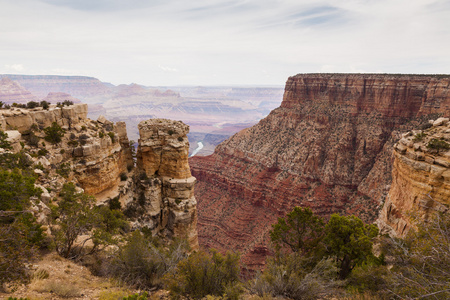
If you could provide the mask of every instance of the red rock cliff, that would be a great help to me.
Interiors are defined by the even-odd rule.
[[[256,125],[238,133],[218,146],[214,154],[207,157],[193,157],[190,161],[192,173],[199,181],[196,189],[199,217],[198,221],[200,245],[216,248],[220,250],[231,249],[240,251],[249,267],[260,267],[267,252],[269,226],[297,205],[311,207],[316,213],[325,216],[335,212],[346,214],[356,214],[366,221],[374,221],[385,198],[391,181],[392,145],[399,136],[399,130],[418,125],[430,114],[438,114],[450,110],[450,77],[401,75],[349,74],[299,74],[288,79],[282,104]]]

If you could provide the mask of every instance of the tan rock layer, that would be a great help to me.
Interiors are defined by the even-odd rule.
[[[426,144],[433,138],[437,138],[443,141],[450,142],[450,127],[444,126],[440,128],[435,128],[425,131],[415,131],[416,134],[419,133],[427,134],[423,141],[419,142],[414,140],[414,134],[405,134],[403,138],[395,145],[394,160],[392,173],[393,181],[387,199],[379,218],[378,223],[382,229],[396,236],[404,236],[413,225],[413,215],[424,219],[428,218],[430,214],[436,211],[444,212],[448,210],[450,206],[450,151],[437,151],[426,148]]]
[[[450,109],[449,79],[430,76],[409,76],[346,74],[299,74],[288,79],[281,107],[274,110],[256,125],[240,132],[217,147],[214,154],[208,157],[191,157],[192,174],[199,180],[196,190],[196,196],[199,200],[199,244],[224,250],[240,250],[248,264],[257,265],[266,253],[261,250],[268,246],[268,232],[270,225],[297,205],[312,207],[314,211],[324,216],[334,212],[357,215],[366,221],[373,221],[377,218],[378,207],[385,199],[391,182],[392,152],[393,141],[398,137],[395,130],[405,127],[418,125],[422,120],[403,123],[430,113],[443,113]]]
[[[54,122],[58,123],[61,126],[68,128],[76,125],[82,122],[86,121],[88,108],[87,104],[76,104],[71,106],[67,106],[62,108],[51,106],[49,110],[43,110],[42,108],[30,109],[21,109],[17,108],[0,110],[0,124],[2,130],[17,130],[22,133],[30,129],[33,124],[35,124],[42,128],[48,127]]]
[[[194,196],[194,186],[197,180],[191,175],[188,163],[188,157],[189,143],[186,135],[189,131],[189,127],[182,122],[163,119],[152,119],[140,122],[138,126],[140,135],[137,157],[137,187],[138,199],[128,205],[128,210],[138,212],[136,225],[149,228],[153,233],[170,238],[186,238],[193,250],[198,249],[197,220],[197,202]]]

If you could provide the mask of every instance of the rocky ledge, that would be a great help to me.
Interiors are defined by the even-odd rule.
[[[411,227],[412,223],[412,213],[423,219],[428,218],[430,214],[436,211],[443,212],[448,211],[450,204],[450,123],[448,118],[440,118],[436,120],[430,120],[430,128],[421,130],[413,130],[403,134],[399,142],[394,145],[394,160],[392,174],[392,184],[378,222],[379,226],[385,231],[395,236],[404,236]]]

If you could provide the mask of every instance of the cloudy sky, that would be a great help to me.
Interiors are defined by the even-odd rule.
[[[104,81],[116,84],[133,82],[148,85],[198,85],[233,84],[284,85],[287,77],[298,73],[321,72],[443,73],[450,74],[450,0],[206,0],[0,0],[0,74],[46,74],[94,76]]]

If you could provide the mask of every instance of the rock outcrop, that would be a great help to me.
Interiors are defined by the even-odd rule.
[[[114,123],[101,116],[95,121],[87,118],[87,104],[77,104],[63,107],[52,105],[46,111],[41,108],[27,109],[0,109],[0,123],[3,129],[15,129],[5,131],[12,149],[0,149],[0,154],[10,151],[22,154],[21,161],[28,166],[33,166],[38,179],[39,186],[42,190],[41,202],[36,202],[36,211],[41,211],[38,207],[47,205],[50,200],[58,196],[64,183],[70,181],[75,183],[79,189],[95,197],[98,205],[102,205],[114,199],[119,200],[123,208],[132,219],[135,228],[147,228],[155,235],[170,238],[187,238],[192,249],[198,249],[196,200],[194,194],[195,178],[191,176],[188,160],[189,143],[186,135],[190,128],[182,122],[158,119],[144,121],[139,124],[140,137],[137,158],[137,167],[134,171],[133,152],[128,139],[126,124],[122,122]],[[39,220],[45,220],[45,214],[39,214]]]
[[[196,189],[199,213],[199,240],[201,245],[221,250],[234,249],[244,254],[244,261],[250,267],[259,267],[268,251],[268,233],[271,224],[298,205],[311,207],[315,212],[325,217],[332,213],[355,214],[367,221],[374,221],[377,217],[380,206],[385,200],[391,181],[393,144],[399,137],[399,132],[417,127],[430,117],[426,115],[448,112],[450,108],[450,77],[401,75],[353,74],[299,74],[288,79],[282,104],[256,125],[238,133],[218,146],[214,154],[207,157],[193,157],[190,161],[192,174],[199,180]]]
[[[413,225],[412,214],[425,220],[434,211],[444,212],[449,210],[450,202],[450,125],[448,118],[440,118],[430,124],[431,128],[423,130],[414,130],[403,134],[399,142],[394,145],[394,160],[392,174],[392,184],[379,218],[377,223],[381,229],[395,236],[404,236]]]
[[[87,104],[76,104],[76,105],[60,107],[52,106],[47,110],[44,110],[41,106],[33,109],[19,108],[4,109],[0,110],[0,125],[2,130],[17,130],[22,133],[31,129],[34,124],[41,129],[50,126],[54,121],[59,125],[68,129],[87,121],[87,114],[88,108]]]
[[[136,184],[137,201],[133,201],[128,204],[128,210],[135,213],[138,225],[151,229],[153,233],[168,237],[187,238],[192,250],[198,249],[197,226],[197,204],[194,193],[195,178],[191,176],[188,160],[189,143],[186,135],[189,131],[189,127],[182,122],[163,119],[152,119],[140,122],[138,126],[140,135],[139,144],[137,153]]]

